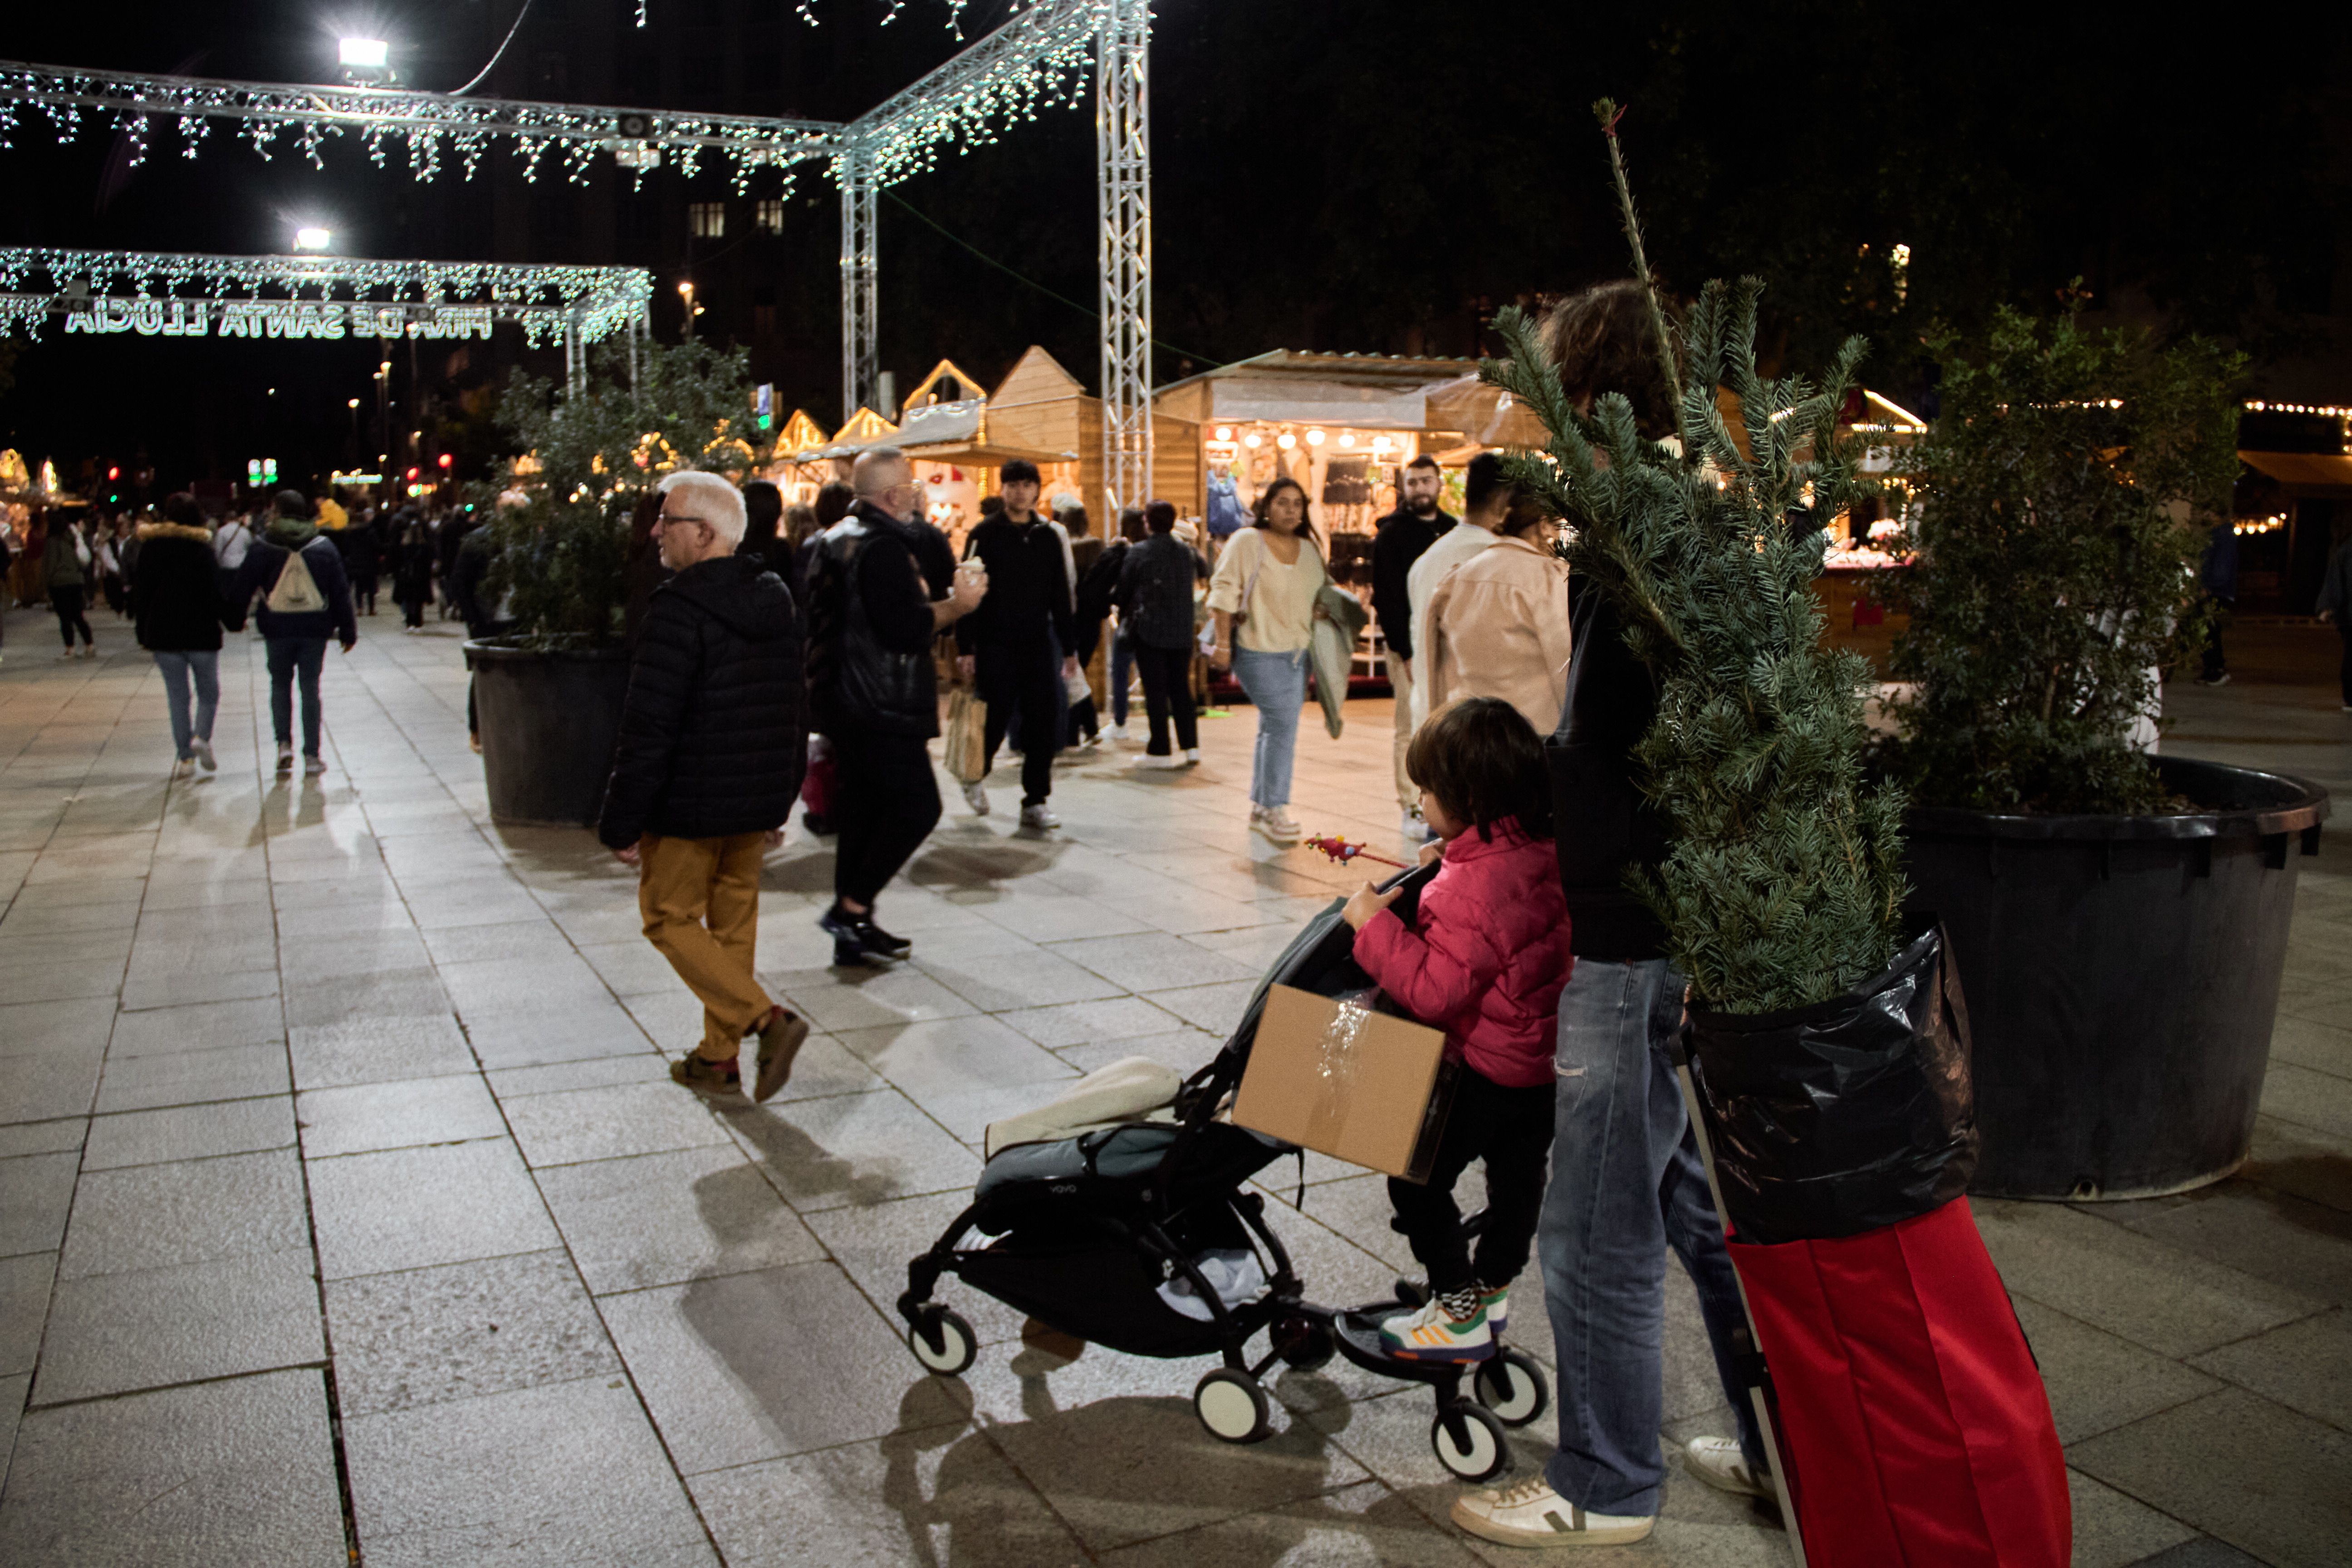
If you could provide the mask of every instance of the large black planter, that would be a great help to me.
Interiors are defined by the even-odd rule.
[[[1969,1011],[1981,1153],[1970,1191],[1992,1196],[2063,1199],[2138,1198],[2187,1190],[2230,1174],[2248,1154],[2273,1032],[2300,856],[2315,854],[2328,803],[2324,788],[2300,778],[2183,759],[2159,758],[2159,773],[2175,792],[2210,809],[2171,816],[2010,816],[1941,808],[1914,808],[1906,822],[1915,910],[1934,912],[1947,930]]]
[[[593,826],[598,816],[607,782],[628,674],[627,656],[620,649],[549,653],[469,641],[465,653],[474,675],[486,784],[493,820],[521,825]]]

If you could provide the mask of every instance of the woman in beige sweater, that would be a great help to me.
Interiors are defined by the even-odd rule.
[[[1431,711],[1444,702],[1473,696],[1496,697],[1513,704],[1540,736],[1558,730],[1564,704],[1571,648],[1568,567],[1549,552],[1551,521],[1524,500],[1514,503],[1492,546],[1452,569],[1433,593],[1429,612],[1428,690]]]

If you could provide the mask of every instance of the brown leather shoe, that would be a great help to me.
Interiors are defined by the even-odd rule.
[[[753,1088],[753,1100],[763,1102],[774,1096],[788,1080],[795,1059],[810,1031],[808,1023],[793,1011],[778,1005],[757,1032],[759,1042],[757,1075]]]
[[[707,1096],[730,1096],[741,1093],[742,1086],[740,1068],[735,1063],[717,1064],[693,1053],[671,1064],[670,1074],[674,1080]]]

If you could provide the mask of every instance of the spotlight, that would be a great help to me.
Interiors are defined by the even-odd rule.
[[[324,251],[331,247],[331,232],[324,227],[311,226],[299,227],[294,236],[294,248],[298,251]]]

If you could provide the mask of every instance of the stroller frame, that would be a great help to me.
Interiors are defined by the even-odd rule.
[[[1288,1146],[1234,1178],[1233,1190],[1178,1196],[1191,1160],[1237,1087],[1247,1064],[1265,993],[1276,980],[1336,973],[1348,960],[1337,900],[1306,928],[1264,976],[1241,1023],[1213,1059],[1185,1079],[1175,1098],[1176,1131],[1154,1167],[1134,1179],[1132,1200],[1119,1212],[1095,1212],[1088,1218],[1172,1279],[1182,1277],[1210,1315],[1197,1335],[1179,1336],[1154,1348],[1105,1347],[1167,1360],[1215,1352],[1222,1363],[1202,1376],[1192,1394],[1196,1414],[1213,1436],[1233,1443],[1255,1442],[1269,1435],[1272,1404],[1260,1381],[1277,1363],[1311,1372],[1338,1353],[1368,1372],[1431,1386],[1436,1405],[1430,1441],[1441,1463],[1461,1479],[1485,1480],[1509,1466],[1507,1429],[1537,1420],[1549,1405],[1549,1392],[1539,1365],[1522,1352],[1497,1344],[1489,1359],[1468,1363],[1421,1361],[1389,1355],[1381,1346],[1380,1318],[1426,1299],[1410,1281],[1400,1281],[1394,1300],[1352,1310],[1308,1302],[1287,1250],[1266,1220],[1265,1195],[1243,1185]],[[947,1273],[1058,1329],[1049,1310],[1003,1296],[980,1278],[1003,1260],[987,1247],[964,1246],[971,1232],[992,1216],[992,1198],[978,1194],[929,1247],[909,1263],[908,1289],[896,1300],[916,1357],[937,1375],[958,1376],[975,1360],[979,1342],[967,1320],[932,1296]],[[1229,1214],[1265,1268],[1266,1289],[1237,1308],[1225,1304],[1169,1225],[1210,1211],[1213,1204]],[[1412,898],[1432,872],[1415,867],[1386,880]],[[1253,1357],[1248,1344],[1262,1329],[1268,1334],[1265,1352]]]

